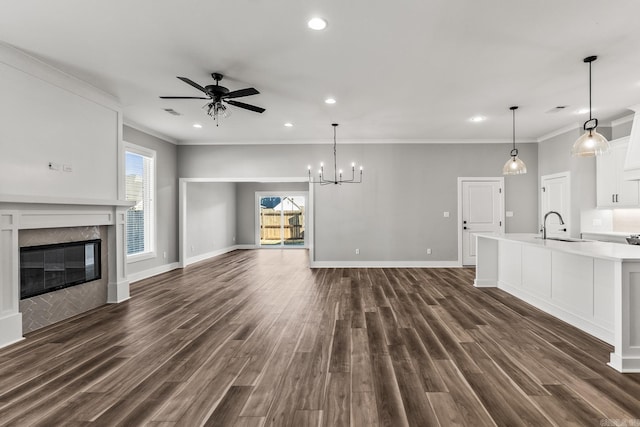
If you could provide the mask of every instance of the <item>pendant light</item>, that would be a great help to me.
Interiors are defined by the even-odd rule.
[[[359,166],[359,176],[356,180],[355,168],[356,168],[355,162],[351,164],[352,175],[350,179],[344,179],[342,169],[338,170],[337,165],[337,155],[336,132],[338,125],[337,123],[333,123],[333,147],[334,171],[333,178],[325,176],[323,163],[320,164],[320,168],[318,172],[318,179],[314,180],[312,176],[311,166],[308,166],[309,183],[316,183],[321,185],[351,183],[361,183],[363,175],[363,167]]]
[[[512,112],[513,122],[513,148],[510,153],[510,158],[506,162],[503,168],[503,175],[510,175],[527,174],[527,169],[525,164],[518,156],[518,150],[515,145],[515,110],[518,109],[518,106],[513,106],[509,108]]]
[[[597,56],[591,56],[584,58],[584,62],[589,64],[589,119],[584,123],[583,128],[585,132],[581,137],[577,139],[572,148],[572,156],[585,157],[590,157],[608,153],[610,150],[610,145],[606,138],[596,131],[598,124],[598,120],[592,117],[591,75],[591,63],[597,59]]]

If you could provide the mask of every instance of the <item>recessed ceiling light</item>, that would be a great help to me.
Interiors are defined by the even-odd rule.
[[[286,127],[293,127],[293,124],[289,122],[288,122],[283,125]]]
[[[317,31],[324,30],[327,26],[327,21],[323,19],[318,17],[313,17],[315,18],[310,19],[307,24],[309,28]]]
[[[194,129],[195,128],[199,128],[198,129],[203,127],[201,124],[197,123],[193,124]]]
[[[482,116],[475,116],[470,119],[471,122],[481,122],[486,120],[486,117]]]
[[[325,98],[325,103],[328,104],[335,104],[336,102],[337,101],[333,98],[327,98],[326,100]]]
[[[576,114],[585,114],[589,112],[589,109],[587,108],[582,108],[580,109],[575,111]]]

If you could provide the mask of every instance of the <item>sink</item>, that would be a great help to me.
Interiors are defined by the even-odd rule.
[[[567,237],[547,237],[546,241],[547,240],[552,240],[566,242],[591,242],[591,240],[580,239]],[[542,237],[538,236],[534,237],[537,239],[542,239]]]

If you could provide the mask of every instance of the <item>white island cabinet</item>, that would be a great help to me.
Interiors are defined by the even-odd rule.
[[[640,372],[640,246],[624,245],[615,243],[591,241],[574,241],[568,242],[541,239],[537,234],[504,234],[476,234],[476,250],[477,258],[475,287],[497,287],[531,304],[544,311],[593,335],[614,346],[614,351],[610,357],[609,365],[620,372]]]

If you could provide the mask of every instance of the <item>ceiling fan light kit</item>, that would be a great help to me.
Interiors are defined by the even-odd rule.
[[[602,135],[596,131],[598,124],[598,120],[592,117],[592,111],[591,68],[592,64],[597,58],[597,56],[588,56],[582,61],[589,64],[589,119],[584,123],[583,128],[585,132],[583,135],[576,140],[572,147],[572,156],[581,157],[590,157],[605,154],[610,151],[610,145],[607,139]]]
[[[350,179],[344,179],[342,169],[338,170],[337,167],[337,154],[336,131],[338,126],[337,122],[332,124],[334,130],[333,137],[334,172],[333,179],[326,177],[324,173],[324,163],[320,163],[320,168],[318,172],[318,179],[314,181],[312,174],[310,164],[308,167],[309,182],[322,185],[332,184],[339,185],[337,184],[361,183],[363,176],[363,166],[359,166],[359,175],[357,180],[355,175],[356,165],[354,161],[351,166],[352,175]]]
[[[203,107],[209,116],[213,117],[218,127],[220,118],[226,118],[231,115],[231,111],[224,103],[237,107],[262,114],[266,110],[260,107],[233,100],[232,98],[236,98],[260,94],[256,88],[248,88],[232,91],[225,87],[218,84],[223,79],[223,75],[219,73],[212,73],[211,75],[215,81],[215,85],[202,86],[186,77],[177,77],[177,78],[204,93],[207,97],[169,96],[160,96],[161,99],[201,99],[209,101]]]
[[[503,167],[503,175],[511,175],[526,174],[527,172],[526,164],[518,157],[518,150],[515,145],[515,112],[518,108],[518,106],[513,106],[509,108],[512,112],[513,126],[513,135],[512,139],[513,143],[513,147],[510,153],[510,158],[506,162]]]

